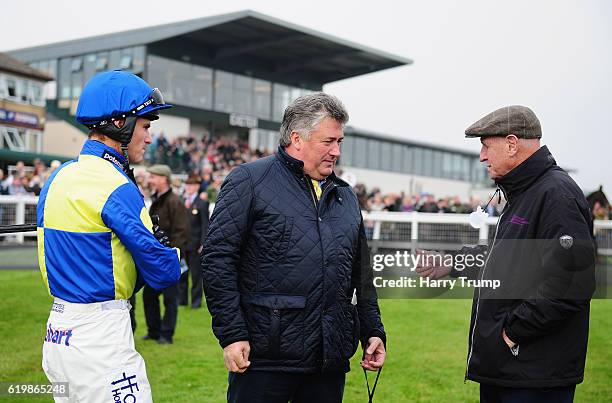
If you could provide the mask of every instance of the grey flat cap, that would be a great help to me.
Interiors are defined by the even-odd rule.
[[[160,176],[164,176],[170,179],[172,174],[172,172],[170,168],[166,165],[157,164],[150,167],[146,169],[149,173]]]
[[[542,137],[540,122],[534,112],[528,107],[517,105],[512,105],[495,110],[474,123],[465,130],[465,134],[467,138],[487,136],[506,136],[512,134],[520,138],[532,139]]]

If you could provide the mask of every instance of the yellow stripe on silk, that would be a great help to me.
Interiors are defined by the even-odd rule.
[[[80,155],[78,161],[64,167],[57,175],[51,184],[45,204],[44,219],[44,227],[58,230],[81,233],[104,232],[111,231],[102,221],[101,212],[108,198],[114,190],[128,181],[116,168],[101,158],[88,155]]]

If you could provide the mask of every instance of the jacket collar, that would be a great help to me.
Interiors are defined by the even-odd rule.
[[[543,146],[519,165],[513,169],[504,176],[495,182],[503,191],[508,201],[511,201],[525,191],[543,174],[547,171],[556,166],[556,161],[546,146]]]
[[[113,164],[117,167],[123,172],[125,171],[126,161],[125,157],[118,152],[112,148],[99,141],[95,140],[87,140],[84,145],[80,153],[82,155],[91,155],[99,157]]]
[[[305,175],[304,169],[304,165],[303,161],[296,159],[288,154],[283,147],[279,145],[277,152],[277,157],[281,163],[289,169],[289,170],[300,178]],[[346,182],[336,176],[335,171],[325,179],[325,180],[338,186],[349,186]]]

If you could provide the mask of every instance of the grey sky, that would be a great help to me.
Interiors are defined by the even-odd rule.
[[[338,96],[344,101],[351,115],[350,125],[413,139],[478,151],[478,140],[462,138],[464,129],[483,115],[503,105],[520,104],[530,106],[541,119],[544,139],[561,166],[578,170],[574,177],[586,191],[601,185],[612,195],[611,133],[612,121],[612,27],[612,1],[533,0],[493,1],[379,1],[374,2],[344,1],[220,1],[216,2],[160,1],[132,2],[108,0],[102,2],[54,1],[11,1],[4,4],[0,27],[0,51],[235,11],[248,8],[353,41],[413,59],[413,65],[380,72],[327,85],[325,90]]]

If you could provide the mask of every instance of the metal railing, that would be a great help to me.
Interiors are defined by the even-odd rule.
[[[461,245],[482,243],[492,239],[498,217],[488,217],[481,229],[474,229],[469,224],[467,214],[444,214],[409,212],[363,212],[366,232],[374,250],[381,248],[388,249],[414,249],[417,243],[419,248],[430,249],[448,250],[459,249]],[[30,224],[36,222],[36,204],[39,198],[32,196],[0,196],[0,225]],[[612,256],[612,221],[596,220],[594,224],[594,231],[598,246],[598,255]],[[36,232],[14,234],[0,234],[0,237],[10,237],[12,243],[22,244],[27,237],[32,237]]]

